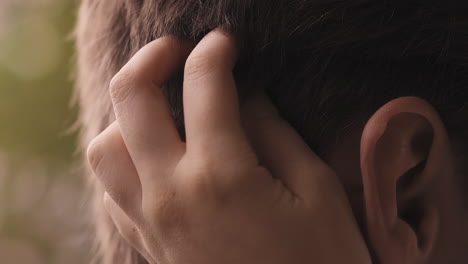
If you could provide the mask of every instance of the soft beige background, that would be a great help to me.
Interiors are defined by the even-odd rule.
[[[74,121],[76,110],[70,107],[72,89],[73,47],[71,36],[76,15],[77,0],[0,0],[0,264],[62,264],[89,263],[88,255],[90,251],[89,232],[85,219],[83,183],[77,172],[74,152],[76,134],[68,132]]]

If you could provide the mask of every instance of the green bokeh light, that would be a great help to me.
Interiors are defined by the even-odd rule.
[[[70,38],[74,26],[78,1],[72,0],[0,0],[0,262],[7,264],[60,264],[89,263],[89,231],[85,225],[82,179],[74,169],[76,142],[76,132],[68,133],[76,118],[76,109],[70,107],[73,88],[73,50],[74,44]]]

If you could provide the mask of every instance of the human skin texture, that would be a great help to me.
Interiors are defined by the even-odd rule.
[[[221,30],[215,30],[207,35],[192,51],[189,43],[170,37],[161,38],[147,45],[136,54],[112,80],[110,90],[117,121],[109,127],[91,143],[88,152],[90,164],[106,189],[104,200],[106,208],[120,232],[151,264],[194,263],[206,264],[213,263],[342,263],[371,264],[370,257],[353,215],[343,187],[333,170],[312,152],[296,132],[282,120],[266,96],[254,95],[242,106],[243,119],[239,105],[236,86],[232,74],[238,51],[234,38]],[[161,87],[184,63],[189,53],[184,72],[184,104],[186,131],[186,141],[182,142],[174,123]]]
[[[343,1],[322,5],[306,0],[209,0],[203,1],[179,0],[171,2],[158,0],[83,0],[77,30],[78,49],[77,98],[80,106],[81,148],[84,153],[90,142],[116,120],[109,90],[109,81],[145,45],[165,35],[172,35],[198,42],[213,28],[222,25],[239,36],[241,49],[234,74],[242,105],[243,93],[260,88],[265,89],[283,119],[294,128],[311,149],[329,166],[342,182],[361,231],[376,263],[468,263],[467,248],[466,184],[468,136],[468,82],[466,26],[468,22],[465,13],[436,7],[428,1],[413,2],[360,0],[356,1]],[[98,259],[104,263],[147,263],[122,237],[103,206],[104,187],[87,168],[86,172],[92,189],[90,197],[99,248]],[[163,87],[179,134],[184,140],[185,134],[182,99],[183,75],[180,71]]]

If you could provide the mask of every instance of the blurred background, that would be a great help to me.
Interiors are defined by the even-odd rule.
[[[60,264],[89,263],[89,230],[84,213],[83,182],[76,169],[78,156],[74,152],[76,145],[76,133],[71,131],[76,115],[76,109],[71,106],[73,83],[73,45],[72,34],[76,16],[78,0],[0,0],[0,264]]]

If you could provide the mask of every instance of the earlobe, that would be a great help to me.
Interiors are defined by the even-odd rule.
[[[363,180],[367,231],[369,241],[381,263],[425,263],[435,243],[439,229],[439,214],[438,207],[431,197],[437,192],[438,176],[447,165],[450,154],[449,142],[443,123],[434,108],[424,100],[414,97],[404,97],[393,100],[378,110],[368,122],[364,130],[361,142],[361,168]]]

